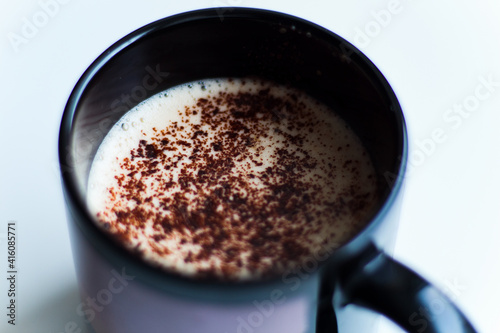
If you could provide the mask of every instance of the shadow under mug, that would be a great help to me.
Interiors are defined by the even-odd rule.
[[[439,291],[415,273],[389,257],[396,233],[407,153],[407,135],[402,111],[393,90],[374,64],[353,46],[337,35],[303,19],[276,12],[246,8],[215,8],[183,13],[154,22],[128,35],[109,48],[86,70],[69,97],[61,123],[59,143],[59,157],[73,253],[82,302],[76,310],[98,333],[177,332],[229,333],[300,332],[357,332],[373,330],[373,326],[361,328],[364,321],[344,316],[346,304],[358,305],[387,316],[408,332],[474,332],[472,326],[459,310]],[[363,141],[371,156],[379,177],[382,199],[378,210],[361,232],[335,252],[314,254],[301,268],[270,280],[233,283],[187,279],[149,266],[126,250],[96,226],[85,205],[88,174],[95,152],[109,130],[124,113],[150,96],[181,83],[210,78],[255,76],[294,86],[332,107],[351,127]]]

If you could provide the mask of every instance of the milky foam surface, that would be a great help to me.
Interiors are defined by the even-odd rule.
[[[330,252],[351,238],[365,225],[377,202],[375,173],[367,153],[359,140],[340,118],[325,106],[297,91],[268,82],[248,79],[214,79],[182,85],[153,96],[130,111],[111,129],[98,150],[89,175],[88,205],[99,226],[116,237],[127,247],[152,264],[183,275],[243,280],[260,278],[296,268],[318,253]]]

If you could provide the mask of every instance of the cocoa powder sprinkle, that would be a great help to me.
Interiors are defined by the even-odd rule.
[[[324,227],[324,223],[335,224],[335,219],[346,214],[354,216],[373,207],[376,197],[374,187],[363,188],[362,182],[375,183],[373,174],[342,188],[322,189],[322,185],[339,178],[336,166],[349,173],[356,174],[362,166],[359,161],[348,159],[341,164],[335,164],[336,156],[323,162],[307,148],[308,135],[318,126],[318,119],[295,92],[278,97],[267,88],[251,92],[228,93],[223,91],[199,99],[178,113],[184,118],[199,117],[199,123],[193,120],[180,124],[173,122],[166,128],[155,128],[155,136],[142,138],[120,164],[123,172],[116,176],[118,187],[108,190],[119,199],[107,207],[112,214],[99,214],[99,220],[121,240],[133,239],[140,232],[149,233],[153,251],[160,256],[171,253],[172,249],[164,246],[169,239],[180,238],[179,245],[192,244],[196,250],[188,250],[183,260],[187,264],[205,261],[212,257],[221,259],[198,268],[197,276],[215,277],[229,280],[237,278],[237,272],[245,268],[251,277],[265,277],[296,266],[311,254],[308,238],[317,239],[320,247],[327,238],[335,237],[328,247],[338,246],[338,228]],[[283,144],[272,146],[269,136],[273,133],[284,140]],[[341,146],[331,145],[330,152],[349,150],[353,145]],[[352,227],[352,232],[342,237],[349,238],[364,225],[360,224]],[[153,187],[153,196],[147,189]]]

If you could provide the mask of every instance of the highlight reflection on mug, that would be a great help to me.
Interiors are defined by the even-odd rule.
[[[221,21],[224,21],[224,13],[234,10],[230,7],[235,6],[239,6],[243,4],[243,0],[214,0],[213,3],[214,7],[218,7],[216,10],[218,16]]]
[[[415,326],[417,332],[424,332],[432,321],[435,316],[447,315],[447,302],[441,294],[431,289],[426,289],[423,296],[431,299],[429,307],[419,307],[418,311],[413,312],[408,319],[410,325]],[[453,279],[453,282],[446,280],[446,285],[443,290],[443,292],[451,301],[455,301],[462,293],[467,288],[460,284],[457,279]]]

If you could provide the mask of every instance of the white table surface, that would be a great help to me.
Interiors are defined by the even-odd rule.
[[[305,1],[197,0],[170,1],[150,0],[134,1],[58,0],[28,0],[12,1],[0,0],[0,212],[0,310],[0,332],[28,332],[61,333],[69,321],[81,322],[75,311],[79,302],[58,171],[57,154],[57,138],[62,111],[70,91],[87,66],[112,43],[132,31],[152,21],[180,12],[200,8],[231,5],[272,9],[303,17],[334,31],[357,46],[379,67],[395,90],[405,113],[410,137],[410,165],[394,257],[416,270],[445,291],[462,308],[480,332],[500,332],[500,17],[499,0],[461,1],[404,0],[344,1],[311,0]],[[7,283],[6,234],[8,221],[17,221],[18,251],[17,326],[6,325]],[[384,321],[377,331],[386,333],[401,331]],[[440,133],[440,142],[429,143],[435,133]],[[36,23],[39,27],[29,30],[28,25]]]

